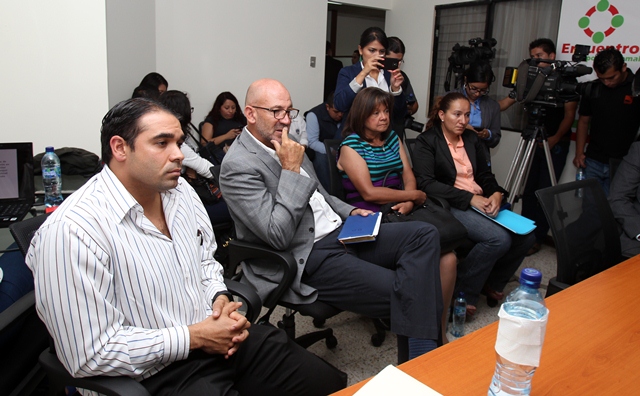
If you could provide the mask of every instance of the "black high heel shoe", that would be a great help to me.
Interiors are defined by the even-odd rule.
[[[487,299],[487,305],[492,308],[497,306],[500,300],[504,299],[504,293],[502,292],[498,292],[490,288],[489,286],[485,285],[482,290],[481,294],[485,295]]]

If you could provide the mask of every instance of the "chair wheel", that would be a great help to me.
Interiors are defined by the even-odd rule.
[[[327,337],[325,343],[326,341],[326,344],[327,348],[332,349],[336,347],[338,343],[338,341],[336,337],[332,335],[332,336]]]
[[[371,342],[374,347],[380,347],[382,344],[385,338],[385,337],[380,336],[380,334],[373,334],[371,337]]]
[[[326,321],[324,320],[326,319],[313,319],[313,323],[316,328],[323,328]]]

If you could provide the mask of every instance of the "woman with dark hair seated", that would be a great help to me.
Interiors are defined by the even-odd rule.
[[[156,87],[160,95],[164,94],[168,88],[168,83],[166,79],[160,74],[156,72],[151,72],[144,77],[138,86],[145,87]]]
[[[205,141],[204,144],[211,143],[220,148],[225,153],[233,142],[235,137],[239,135],[246,124],[246,119],[236,97],[231,92],[222,92],[216,98],[212,108],[206,117],[202,126],[202,136]]]
[[[426,194],[418,189],[407,155],[397,135],[391,128],[390,109],[393,105],[393,96],[377,88],[371,87],[360,91],[354,101],[343,132],[345,138],[340,147],[337,166],[342,175],[347,202],[357,207],[379,212],[383,204],[395,203],[392,209],[407,215],[414,209],[414,205],[422,205],[426,199]],[[456,277],[456,257],[454,252],[442,252],[440,263],[440,272],[444,305],[442,327],[443,342],[447,343],[446,332],[446,319]]]
[[[153,72],[146,75],[142,80],[138,86],[133,90],[132,98],[142,97],[152,99],[157,101],[162,94],[167,90],[168,86],[168,82],[163,76],[155,72]]]
[[[498,214],[505,190],[499,186],[488,164],[484,144],[477,134],[467,128],[471,110],[470,102],[464,94],[454,92],[437,101],[430,114],[426,129],[417,139],[413,152],[413,168],[419,189],[430,195],[448,200],[452,214],[467,228],[468,236],[475,244],[465,259],[460,260],[455,291],[464,291],[468,302],[466,314],[473,316],[481,292],[486,295],[490,305],[504,297],[502,291],[523,260],[527,251],[535,241],[533,233],[518,236],[487,218],[483,214],[494,217]],[[476,212],[472,207],[483,213]]]
[[[495,79],[492,69],[489,63],[485,61],[473,62],[468,69],[464,72],[464,85],[455,91],[461,93],[470,101],[471,107],[470,117],[467,128],[475,132],[483,143],[485,148],[486,158],[490,166],[490,148],[494,148],[499,144],[501,137],[501,132],[500,105],[493,99],[488,96],[491,84]]]
[[[183,168],[182,172],[184,177],[191,182],[197,178],[196,174],[208,179],[213,179],[210,169],[214,165],[197,154],[198,146],[198,137],[195,131],[191,126],[191,104],[186,94],[182,92],[174,90],[166,91],[159,99],[159,102],[175,113],[180,121],[182,129],[185,135],[185,142],[181,146],[181,150],[184,156],[182,164]],[[203,198],[203,203],[209,215],[212,224],[229,223],[231,219],[227,206],[221,196],[216,203],[206,203]]]

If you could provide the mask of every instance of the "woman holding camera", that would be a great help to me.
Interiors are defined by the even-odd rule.
[[[358,50],[362,58],[361,62],[342,68],[339,74],[334,94],[334,107],[344,113],[344,119],[346,119],[352,104],[358,92],[367,87],[377,87],[386,92],[390,92],[394,96],[393,117],[394,122],[403,123],[406,112],[406,98],[401,86],[404,80],[403,76],[398,68],[391,70],[384,69],[384,62],[388,44],[388,40],[383,30],[377,27],[370,27],[362,33]]]
[[[499,186],[486,159],[486,147],[478,133],[467,128],[471,112],[470,100],[462,93],[452,92],[437,101],[430,114],[426,129],[417,139],[413,151],[413,166],[418,188],[429,195],[447,200],[452,214],[467,228],[468,236],[475,244],[466,257],[459,264],[455,290],[464,292],[468,303],[467,314],[473,316],[481,292],[486,295],[490,306],[504,298],[503,289],[522,262],[526,253],[535,241],[533,233],[525,235],[514,234],[486,217],[495,217],[500,209],[505,190]]]
[[[484,61],[473,62],[468,69],[464,72],[464,85],[455,91],[463,94],[468,98],[471,105],[471,110],[469,122],[467,128],[475,132],[480,139],[484,143],[486,158],[489,165],[491,161],[490,148],[495,148],[499,143],[501,138],[500,111],[500,104],[488,96],[491,84],[495,78],[489,63]]]
[[[422,205],[426,199],[426,194],[418,189],[407,155],[397,135],[391,128],[390,109],[393,104],[393,96],[373,86],[360,91],[355,99],[343,133],[345,137],[340,148],[337,166],[343,178],[343,185],[345,189],[346,201],[357,207],[374,211],[380,211],[382,205],[394,203],[391,209],[403,215],[411,213],[415,206]],[[443,343],[447,343],[446,332],[446,320],[455,282],[457,260],[454,252],[442,252],[440,260],[440,272],[444,307],[443,312],[442,329]]]

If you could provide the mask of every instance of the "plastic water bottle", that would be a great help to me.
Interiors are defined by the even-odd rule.
[[[583,180],[585,180],[585,175],[584,168],[580,167],[578,167],[576,173],[576,181]],[[583,189],[581,188],[577,190],[576,191],[575,196],[579,198],[582,198],[583,196]]]
[[[538,270],[530,268],[526,268],[522,270],[520,278],[520,286],[508,295],[504,307],[506,312],[511,315],[527,319],[541,319],[547,312],[544,300],[539,290],[542,275]],[[537,367],[517,364],[508,360],[496,353],[496,366],[493,378],[488,393],[489,396],[509,395],[529,395],[531,390],[531,381],[534,373]]]
[[[463,292],[459,292],[459,296],[455,299],[453,309],[453,319],[452,323],[451,334],[456,337],[460,337],[464,336],[464,326],[466,318],[466,311],[467,303]]]
[[[61,167],[59,158],[55,153],[53,147],[46,147],[46,151],[41,161],[41,166],[43,179],[45,211],[46,213],[50,213],[56,209],[63,201],[62,193]]]

